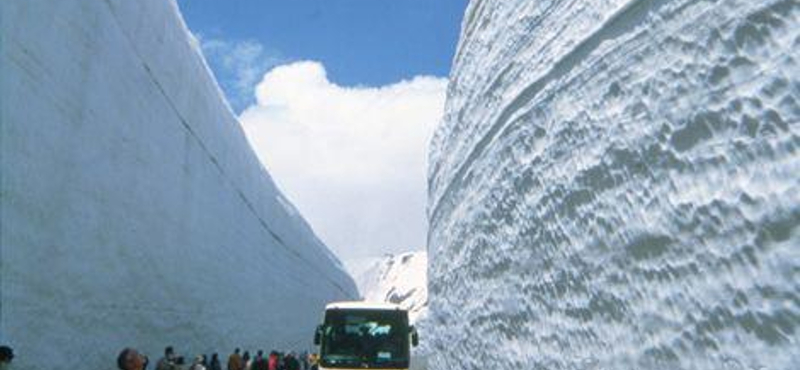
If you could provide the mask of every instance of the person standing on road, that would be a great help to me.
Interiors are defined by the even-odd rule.
[[[284,359],[285,367],[286,370],[300,370],[300,365],[298,361],[292,352],[289,352]]]
[[[283,352],[278,352],[277,357],[278,355],[277,368],[279,370],[285,370],[285,356]]]
[[[147,357],[141,354],[136,350],[132,348],[125,348],[119,353],[117,360],[117,365],[120,370],[144,370],[149,362]]]
[[[298,359],[300,362],[302,370],[309,370],[308,353],[309,352],[305,351],[304,352],[300,354]]]
[[[243,362],[241,357],[239,353],[240,353],[240,349],[236,348],[234,352],[234,353],[229,356],[227,366],[227,370],[243,370]]]
[[[11,370],[11,363],[14,357],[13,351],[11,347],[4,345],[0,347],[0,370]]]
[[[174,365],[173,366],[174,370],[184,370],[185,360],[183,356],[176,356],[174,361]]]
[[[265,358],[264,359],[264,354],[262,350],[259,350],[256,356],[252,366],[252,370],[267,370],[267,362]]]
[[[156,370],[175,370],[175,359],[174,350],[172,346],[166,346],[164,353],[164,357],[158,360],[156,366]]]
[[[190,370],[207,370],[205,366],[203,366],[203,360],[204,356],[203,355],[199,355],[197,356],[196,356],[193,363],[189,369]]]
[[[211,359],[210,365],[209,366],[209,370],[222,370],[220,361],[217,353],[213,353]]]
[[[243,363],[243,369],[246,370],[251,370],[252,362],[249,352],[250,351],[245,351],[242,359]]]
[[[318,370],[319,368],[319,359],[317,354],[315,353],[313,353],[309,355],[310,370]]]

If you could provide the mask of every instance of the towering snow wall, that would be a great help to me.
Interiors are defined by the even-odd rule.
[[[236,346],[251,349],[303,349],[309,347],[313,330],[326,301],[358,297],[353,281],[292,206],[283,197],[256,158],[185,27],[174,1],[150,0],[3,0],[0,4],[2,26],[1,63],[1,199],[0,342],[11,344],[17,353],[18,368],[113,368],[117,352],[124,346],[136,346],[155,359],[168,343],[185,355],[218,351],[224,356]]]
[[[467,8],[448,93],[445,119],[432,140],[429,174],[429,290],[435,359],[430,362],[434,369],[648,369],[793,369],[800,363],[800,110],[800,3],[793,0],[594,0],[473,0]]]

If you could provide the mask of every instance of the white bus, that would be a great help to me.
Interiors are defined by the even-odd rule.
[[[409,325],[408,312],[396,305],[381,303],[353,302],[340,302],[327,305],[324,314],[323,324],[318,326],[313,343],[320,346],[319,355],[319,370],[330,369],[408,369],[410,362],[410,346],[418,345],[418,335],[414,327]]]

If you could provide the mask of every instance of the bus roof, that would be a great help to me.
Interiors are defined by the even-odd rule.
[[[325,308],[326,310],[337,309],[354,309],[377,310],[401,310],[406,311],[398,305],[389,303],[377,302],[355,301],[348,301],[344,302],[335,302],[328,304]]]

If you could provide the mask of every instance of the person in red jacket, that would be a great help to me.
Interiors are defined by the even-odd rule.
[[[278,356],[277,352],[273,351],[269,354],[268,359],[268,370],[277,370],[278,366]]]

